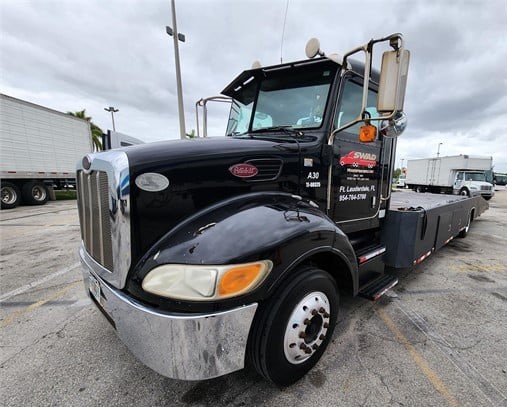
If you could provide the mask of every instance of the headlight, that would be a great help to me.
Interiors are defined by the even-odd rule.
[[[206,301],[237,296],[250,291],[259,286],[271,270],[273,265],[270,260],[236,265],[213,266],[201,265],[162,265],[150,271],[143,280],[142,287],[146,292],[169,298],[197,301]]]

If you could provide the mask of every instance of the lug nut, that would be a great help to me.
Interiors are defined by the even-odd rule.
[[[305,350],[307,347],[304,342],[302,342],[299,347],[300,349]]]
[[[311,313],[313,316],[317,315],[318,313],[319,312],[315,309],[313,309]]]
[[[325,313],[325,310],[322,306],[319,310],[319,313]]]
[[[312,352],[313,351],[309,348],[307,348],[303,351],[307,354],[311,354]]]
[[[303,331],[302,330],[299,334],[299,338],[304,338],[302,339],[306,338],[306,333]]]
[[[326,312],[324,312],[323,317],[325,318],[329,318],[330,316],[330,314]]]
[[[326,337],[325,336],[325,335],[321,334],[319,337],[319,339],[323,341],[323,339],[324,341]]]
[[[329,326],[330,325],[326,322],[322,325],[324,326],[322,327],[327,329]]]
[[[304,325],[309,325],[311,322],[307,317],[304,321]]]
[[[319,349],[317,348],[319,347],[315,344],[311,346],[313,347],[312,348],[315,350]]]

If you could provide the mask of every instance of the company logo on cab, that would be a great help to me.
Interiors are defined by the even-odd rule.
[[[352,151],[346,155],[340,158],[339,164],[342,166],[350,165],[354,167],[365,167],[372,168],[376,167],[377,163],[377,156],[372,153],[368,153]]]

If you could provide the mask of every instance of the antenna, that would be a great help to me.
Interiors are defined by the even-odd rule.
[[[286,23],[288,11],[289,4],[289,0],[286,1],[286,6],[284,20],[283,26],[281,39],[280,56],[280,63],[283,63],[283,60],[282,55],[284,38]]]

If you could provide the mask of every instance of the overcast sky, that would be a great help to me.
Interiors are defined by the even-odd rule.
[[[496,171],[507,172],[507,0],[461,1],[363,1],[359,0],[327,1],[289,0],[283,48],[281,53],[282,31],[287,0],[256,1],[222,0],[177,0],[178,30],[186,35],[186,43],[179,43],[187,130],[196,128],[194,103],[202,97],[218,94],[235,76],[258,60],[267,65],[294,60],[304,59],[305,42],[312,37],[319,37],[324,52],[341,54],[368,41],[395,32],[402,32],[412,55],[405,106],[410,125],[398,141],[398,160],[435,156],[439,142],[441,155],[469,154],[493,156]],[[120,1],[83,0],[79,1],[46,1],[0,0],[0,92],[64,112],[84,109],[103,130],[111,128],[110,115],[102,109],[111,105],[121,110],[116,115],[117,130],[146,141],[179,138],[174,60],[172,40],[165,32],[165,25],[171,25],[170,0]],[[226,117],[224,109],[210,107],[210,135],[224,135]]]

